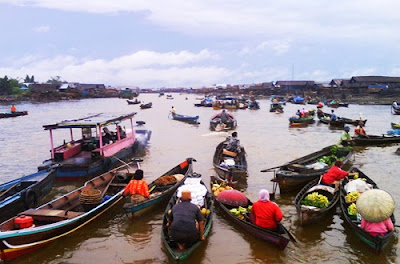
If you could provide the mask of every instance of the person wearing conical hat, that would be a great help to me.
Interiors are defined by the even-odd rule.
[[[200,239],[202,242],[204,239],[204,218],[199,208],[191,202],[191,191],[183,190],[180,198],[181,202],[173,206],[170,213],[169,212],[168,217],[167,227],[169,227],[169,232],[173,240],[177,242],[178,246],[181,251],[188,248]],[[196,220],[198,224],[198,228],[196,224]]]
[[[252,223],[258,226],[272,230],[276,231],[278,228],[277,223],[280,223],[283,217],[283,214],[279,207],[276,203],[270,201],[270,196],[268,190],[263,189],[259,191],[259,200],[252,205],[252,211],[251,216]]]

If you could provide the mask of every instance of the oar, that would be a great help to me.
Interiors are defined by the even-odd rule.
[[[393,225],[396,227],[400,227],[400,225]]]
[[[296,245],[298,242],[296,238],[294,236],[290,231],[286,229],[286,227],[281,224],[280,224],[285,231],[288,235],[292,242],[294,242]]]
[[[1,192],[0,197],[7,193],[9,191],[20,183],[19,181],[18,183],[16,183],[2,193]]]
[[[280,168],[281,167],[285,165],[281,165],[279,166],[273,167],[259,171],[262,172],[268,172],[274,169]]]

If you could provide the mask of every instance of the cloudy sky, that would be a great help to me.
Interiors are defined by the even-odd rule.
[[[185,86],[197,87],[223,83],[240,84],[282,80],[304,80],[329,81],[333,78],[349,78],[356,75],[373,75],[400,76],[400,1],[343,0],[263,0],[231,0],[171,0],[167,1],[145,0],[0,0],[0,27],[2,34],[0,41],[0,76],[24,78],[27,74],[34,75],[36,81],[46,81],[53,76],[60,76],[62,80],[73,82],[100,83],[119,86],[133,85],[145,88]]]

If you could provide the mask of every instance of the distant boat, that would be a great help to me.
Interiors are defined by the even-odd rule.
[[[192,116],[176,114],[171,114],[172,118],[173,119],[179,121],[188,123],[193,124],[199,124],[198,120],[199,118],[199,116]]]
[[[142,109],[147,109],[152,107],[152,103],[150,102],[146,104],[141,104],[140,107]]]
[[[28,111],[19,111],[17,112],[8,112],[0,113],[0,118],[6,118],[15,117],[19,116],[28,115]]]
[[[136,104],[140,104],[141,102],[139,100],[135,99],[134,101],[130,100],[126,100],[128,104],[132,105]]]

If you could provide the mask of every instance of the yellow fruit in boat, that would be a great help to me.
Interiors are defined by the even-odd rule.
[[[208,208],[206,211],[206,212],[207,217],[210,213],[210,210]]]
[[[201,211],[202,214],[205,215],[207,211],[207,209],[206,208],[202,208]]]
[[[171,213],[171,208],[168,212],[168,215],[172,214]]]

